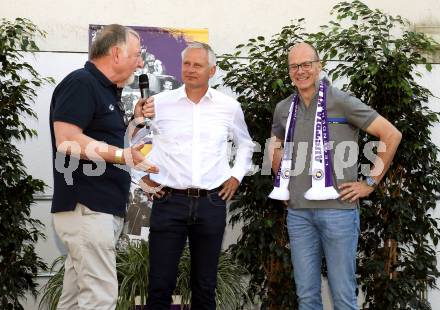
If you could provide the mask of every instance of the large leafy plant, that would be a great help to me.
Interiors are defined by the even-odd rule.
[[[31,107],[36,95],[35,89],[52,79],[41,78],[31,65],[23,60],[23,52],[31,52],[39,50],[34,41],[36,36],[44,36],[44,32],[40,31],[33,23],[26,19],[18,18],[12,22],[5,19],[0,19],[0,166],[0,309],[23,309],[19,301],[27,291],[37,295],[35,277],[38,271],[47,268],[35,252],[35,243],[44,236],[41,232],[42,222],[30,218],[30,207],[34,202],[34,194],[44,190],[44,182],[33,178],[26,173],[21,154],[16,146],[17,142],[36,136],[36,132],[26,126],[21,116],[36,117]]]
[[[426,106],[431,92],[417,83],[415,77],[421,76],[420,69],[432,70],[424,55],[434,52],[438,45],[424,34],[412,31],[408,22],[398,16],[394,17],[377,10],[372,10],[360,1],[338,3],[333,9],[336,20],[325,26],[314,37],[317,47],[323,54],[323,60],[337,59],[341,62],[329,72],[333,79],[344,76],[348,81],[343,87],[371,106],[396,126],[403,133],[403,139],[390,169],[375,192],[367,199],[361,201],[361,231],[358,266],[361,288],[364,292],[365,298],[362,309],[430,309],[430,305],[424,298],[427,287],[435,287],[436,279],[440,274],[437,268],[435,246],[440,238],[437,220],[432,217],[440,189],[440,164],[438,160],[438,149],[432,142],[430,137],[432,125],[438,121],[438,114],[433,112]],[[362,144],[375,139],[365,133],[362,138]],[[360,164],[370,164],[367,159],[361,152]]]
[[[293,93],[293,87],[290,83],[287,67],[287,58],[288,48],[296,42],[304,40],[305,36],[301,25],[302,19],[295,24],[283,27],[281,31],[268,40],[261,36],[249,39],[248,43],[238,45],[234,53],[222,55],[223,59],[219,64],[220,68],[226,72],[223,78],[224,85],[230,88],[238,95],[237,99],[241,104],[252,139],[258,143],[261,148],[254,153],[253,162],[262,169],[254,174],[243,179],[237,199],[231,206],[230,210],[233,214],[231,220],[232,224],[243,222],[242,234],[237,243],[231,247],[232,252],[249,271],[251,275],[249,295],[265,309],[296,309],[297,305],[294,284],[292,280],[292,271],[288,238],[285,222],[286,209],[284,204],[271,200],[267,197],[273,186],[273,182],[270,170],[270,161],[267,156],[266,144],[271,132],[272,114],[276,104]]]
[[[119,286],[119,294],[116,309],[121,310],[134,309],[136,304],[144,306],[148,296],[148,277],[149,265],[148,260],[149,254],[148,243],[144,241],[136,242],[131,241],[126,243],[117,250],[117,270]],[[220,253],[217,277],[216,301],[218,309],[231,310],[238,309],[242,303],[248,303],[246,291],[248,285],[246,279],[247,271],[233,259],[229,252],[225,252]],[[61,295],[64,272],[64,268],[63,264],[65,258],[62,256],[55,260],[51,269],[54,274],[43,289],[43,294],[39,305],[39,309],[55,310]],[[188,247],[185,247],[179,266],[178,275],[175,294],[181,296],[181,301],[182,305],[189,305],[191,300],[190,279],[191,261]]]
[[[263,146],[270,135],[271,118],[275,104],[292,93],[286,68],[287,49],[297,41],[312,40],[324,56],[324,61],[339,60],[337,66],[329,72],[332,79],[343,78],[349,80],[344,88],[374,108],[385,117],[393,122],[403,133],[403,140],[391,168],[377,190],[367,199],[361,202],[361,232],[358,267],[359,281],[365,296],[363,309],[429,309],[430,305],[424,298],[427,287],[435,287],[435,279],[439,274],[436,265],[435,247],[439,241],[438,221],[431,216],[440,190],[440,165],[437,158],[438,148],[430,141],[430,130],[433,124],[438,121],[438,115],[426,108],[431,92],[415,82],[415,78],[422,75],[418,70],[421,64],[426,64],[426,70],[432,70],[423,54],[435,52],[436,44],[424,35],[410,30],[406,21],[400,17],[392,17],[378,10],[372,10],[359,1],[339,3],[333,11],[337,18],[315,35],[305,35],[300,25],[286,26],[268,42],[262,37],[251,39],[245,44],[238,45],[234,53],[224,55],[220,65],[225,72],[224,85],[236,92],[242,105],[250,132],[254,140]],[[296,309],[286,230],[284,223],[285,214],[283,206],[265,198],[271,189],[272,180],[269,176],[259,173],[244,179],[240,195],[232,208],[235,213],[231,223],[244,222],[243,232],[237,244],[232,247],[233,252],[247,267],[251,274],[250,296],[261,299],[263,309]],[[262,153],[255,153],[254,162],[261,167],[264,158]],[[371,164],[361,152],[360,157],[360,172],[363,164]],[[374,139],[365,134],[360,141],[362,150],[363,144]]]

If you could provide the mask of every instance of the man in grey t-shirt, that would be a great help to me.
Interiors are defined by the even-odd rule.
[[[328,278],[335,309],[358,309],[355,290],[357,286],[355,275],[357,245],[359,233],[359,221],[358,200],[369,195],[383,177],[390,165],[401,139],[401,133],[388,121],[358,99],[331,86],[327,86],[326,97],[326,106],[332,170],[329,177],[333,182],[334,187],[338,189],[339,199],[309,200],[304,198],[305,192],[312,187],[311,160],[315,131],[315,118],[317,114],[319,75],[322,68],[318,54],[313,46],[305,43],[298,43],[291,48],[288,57],[289,74],[298,91],[299,100],[295,121],[292,152],[292,169],[290,173],[287,223],[294,268],[294,275],[299,303],[299,309],[322,309],[321,290],[321,267],[322,255],[325,255],[328,271]],[[368,177],[364,180],[358,182],[357,175],[358,137],[359,129],[379,138],[385,146],[385,151],[378,153]],[[272,168],[276,174],[279,169],[284,149],[275,147],[284,143],[287,119],[294,95],[278,103],[274,113],[272,129],[274,151]]]

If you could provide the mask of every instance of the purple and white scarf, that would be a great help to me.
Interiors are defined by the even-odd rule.
[[[319,88],[317,109],[315,117],[311,168],[312,176],[312,187],[303,196],[309,200],[323,200],[336,199],[340,196],[333,185],[332,170],[332,165],[329,140],[329,129],[327,120],[326,97],[327,84],[323,81],[320,81]],[[299,96],[295,95],[292,101],[286,125],[286,131],[284,143],[284,152],[281,164],[275,179],[273,191],[270,193],[269,198],[279,200],[290,200],[290,194],[288,189],[292,164],[291,156],[292,152],[291,145],[293,141],[295,125],[298,111],[299,100]]]

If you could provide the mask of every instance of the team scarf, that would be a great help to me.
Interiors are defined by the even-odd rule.
[[[308,200],[325,200],[336,199],[340,196],[333,185],[332,170],[332,165],[329,138],[330,135],[327,118],[326,97],[327,84],[323,81],[320,81],[318,95],[318,100],[315,118],[314,127],[311,171],[312,173],[312,187],[303,196]],[[283,157],[279,169],[275,178],[273,191],[270,193],[269,198],[279,200],[290,200],[289,184],[292,165],[292,145],[299,104],[299,97],[297,93],[292,100],[286,124],[287,129],[285,135]]]

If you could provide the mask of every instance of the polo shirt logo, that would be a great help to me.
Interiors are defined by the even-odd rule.
[[[112,111],[113,111],[115,107],[113,106],[115,105],[111,104],[109,106],[109,110]]]

